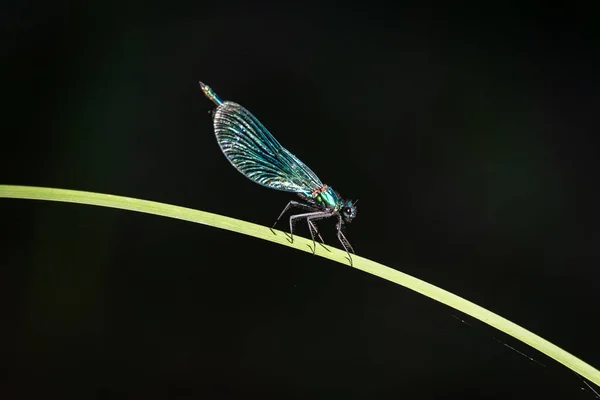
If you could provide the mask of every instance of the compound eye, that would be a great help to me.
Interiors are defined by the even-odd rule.
[[[347,207],[344,209],[344,212],[347,214],[351,214],[352,212],[351,208]]]

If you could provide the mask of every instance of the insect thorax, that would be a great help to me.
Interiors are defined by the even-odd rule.
[[[326,185],[323,186],[323,187],[317,190],[312,193],[312,197],[317,204],[325,208],[334,208],[338,210],[340,201],[335,191]]]

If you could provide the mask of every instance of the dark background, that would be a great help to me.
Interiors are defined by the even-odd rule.
[[[438,285],[522,325],[593,365],[600,367],[597,308],[600,301],[597,118],[600,102],[594,9],[519,8],[499,3],[483,8],[386,5],[382,3],[299,4],[270,7],[230,2],[63,2],[9,1],[2,6],[2,98],[0,183],[95,191],[175,204],[269,225],[292,196],[253,184],[231,167],[217,146],[208,112],[213,106],[196,85],[201,78],[223,98],[246,106],[268,127],[275,137],[346,198],[360,198],[359,214],[346,232],[358,254]],[[574,373],[521,343],[429,299],[378,278],[305,253],[222,230],[148,215],[82,205],[0,199],[2,221],[0,299],[2,318],[0,397],[8,398],[73,394],[83,398],[247,398],[255,395],[302,399],[321,398],[516,399],[537,398],[594,399]],[[337,247],[332,223],[321,226],[327,241]],[[536,359],[531,361],[500,342]]]

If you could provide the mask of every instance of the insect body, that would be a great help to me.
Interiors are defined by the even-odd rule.
[[[218,144],[226,157],[237,170],[254,182],[272,189],[297,193],[303,202],[290,201],[273,224],[273,228],[287,210],[293,207],[302,209],[308,212],[290,216],[289,222],[291,238],[293,242],[293,227],[296,220],[306,219],[314,245],[315,243],[315,233],[323,244],[323,240],[313,221],[331,217],[337,218],[337,237],[350,258],[350,252],[354,253],[352,247],[342,232],[342,224],[351,222],[357,213],[356,202],[344,200],[330,187],[323,184],[312,170],[281,145],[257,119],[253,114],[237,103],[221,100],[210,87],[200,82],[200,86],[205,95],[217,105],[213,113],[213,125]],[[317,251],[315,245],[313,252]]]

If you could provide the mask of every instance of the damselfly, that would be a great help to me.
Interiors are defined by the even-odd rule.
[[[302,218],[306,220],[313,242],[313,255],[316,250],[315,233],[323,244],[324,242],[313,221],[331,217],[337,217],[337,236],[352,263],[350,252],[355,253],[342,231],[344,222],[350,223],[357,214],[356,202],[343,200],[338,193],[328,186],[323,184],[312,170],[281,145],[257,119],[254,115],[237,103],[221,100],[211,88],[203,83],[199,82],[201,88],[205,95],[218,106],[212,113],[214,129],[218,144],[226,157],[237,170],[254,182],[273,189],[296,193],[304,202],[290,201],[273,224],[273,228],[289,208],[296,207],[309,212],[293,215],[289,219],[291,241],[293,242],[293,231],[294,223]]]

